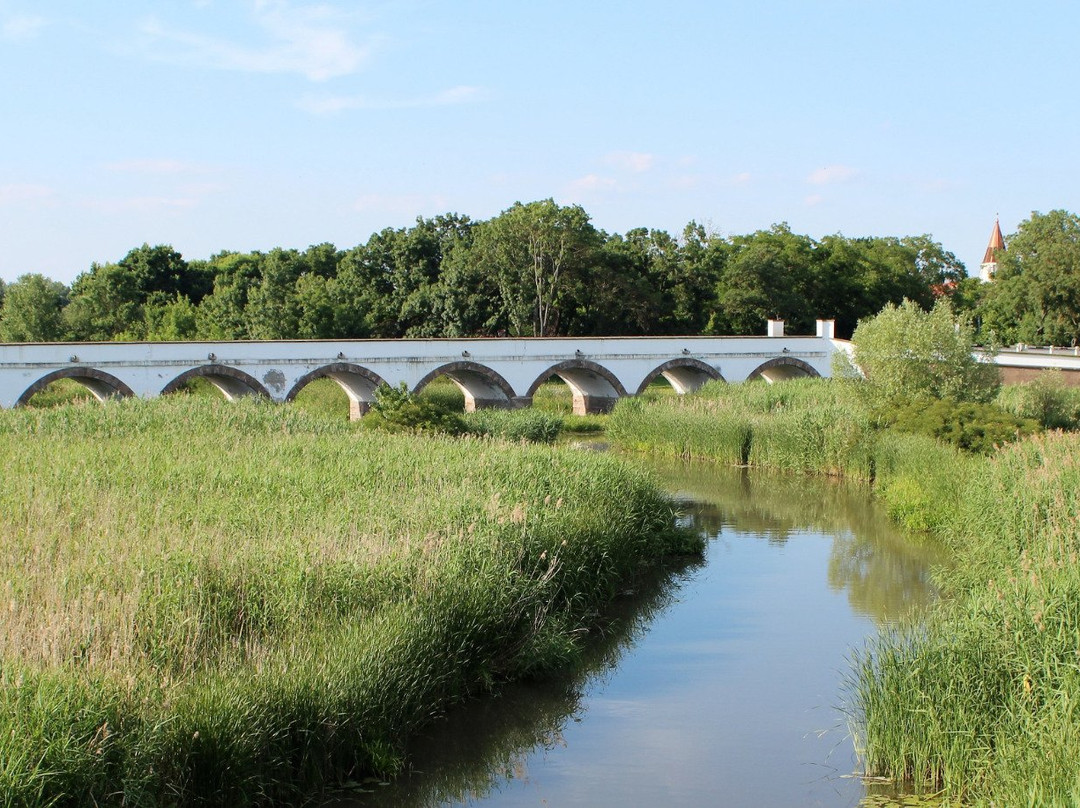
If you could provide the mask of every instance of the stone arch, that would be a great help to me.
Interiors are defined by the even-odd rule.
[[[770,383],[796,378],[821,377],[817,370],[803,360],[793,357],[784,356],[771,359],[759,366],[747,376],[747,382],[760,378]]]
[[[696,390],[709,381],[715,380],[726,381],[718,369],[700,360],[690,357],[681,357],[664,363],[648,374],[637,389],[635,394],[642,394],[654,380],[661,376],[665,378],[679,395]]]
[[[574,359],[558,363],[545,371],[531,385],[527,394],[530,400],[540,385],[553,376],[557,376],[569,386],[573,394],[573,412],[577,415],[608,412],[613,408],[618,399],[629,395],[622,383],[611,371],[596,363],[585,359]]]
[[[365,414],[375,399],[374,394],[376,389],[385,382],[379,375],[361,366],[343,362],[338,362],[321,367],[302,376],[292,387],[285,397],[286,402],[292,402],[303,388],[319,378],[330,378],[340,386],[348,398],[350,405],[350,419],[355,420]]]
[[[71,367],[57,370],[50,373],[33,383],[17,400],[16,406],[27,405],[32,396],[57,380],[67,378],[73,379],[89,390],[97,400],[103,401],[109,398],[133,397],[134,393],[128,385],[111,374],[92,368]]]
[[[444,375],[451,379],[463,393],[465,398],[465,411],[470,412],[484,408],[511,408],[522,404],[512,387],[499,373],[481,364],[469,361],[458,361],[445,364],[426,374],[413,388],[413,393],[419,393],[437,377]]]
[[[270,394],[258,380],[243,371],[225,365],[209,364],[192,368],[170,381],[161,391],[162,396],[173,393],[189,380],[200,377],[204,377],[219,390],[226,399],[231,401],[241,397],[254,395],[270,398]]]

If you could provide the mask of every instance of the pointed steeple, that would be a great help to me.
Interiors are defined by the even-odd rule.
[[[991,282],[997,269],[997,262],[996,257],[998,252],[1005,249],[1005,245],[998,219],[995,217],[995,222],[987,248],[980,269],[980,279],[986,282]]]

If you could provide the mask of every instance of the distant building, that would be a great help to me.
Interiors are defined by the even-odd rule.
[[[997,253],[1005,249],[1005,245],[998,220],[995,218],[995,224],[982,262],[980,268],[980,279],[984,282],[992,282],[998,266],[997,261]]]

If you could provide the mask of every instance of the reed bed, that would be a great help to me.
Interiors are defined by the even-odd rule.
[[[0,805],[168,805],[269,803],[289,800],[367,773],[392,773],[400,764],[401,744],[412,730],[456,701],[496,688],[501,682],[564,667],[579,657],[583,633],[630,579],[668,555],[700,552],[700,543],[673,528],[672,506],[650,479],[608,457],[469,439],[437,439],[372,433],[295,408],[190,397],[0,412],[0,609]]]
[[[1080,789],[1080,726],[1077,713],[1080,682],[1080,435],[1050,433],[1003,448],[990,460],[980,460],[962,484],[942,491],[952,515],[934,528],[951,546],[957,563],[943,580],[950,595],[925,625],[882,638],[858,658],[854,676],[859,741],[870,770],[982,804],[1075,805]]]
[[[856,480],[871,480],[873,440],[869,419],[843,386],[824,380],[797,380],[775,385],[756,383],[733,385],[711,382],[695,395],[646,401],[635,399],[620,401],[610,418],[608,433],[615,441],[630,447],[688,458],[706,459],[726,464],[755,466],[783,471],[830,474]]]

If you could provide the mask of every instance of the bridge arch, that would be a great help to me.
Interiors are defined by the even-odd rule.
[[[67,378],[76,381],[86,388],[99,402],[111,398],[132,397],[134,393],[126,383],[108,373],[92,368],[72,367],[57,370],[49,373],[29,386],[16,401],[16,406],[26,405],[33,396],[55,381]]]
[[[462,392],[465,398],[465,410],[469,412],[485,408],[511,408],[519,403],[512,386],[497,372],[481,364],[469,361],[457,361],[442,365],[429,372],[414,386],[413,393],[419,393],[437,377],[445,375],[453,381]]]
[[[166,395],[176,392],[187,382],[195,378],[204,377],[219,390],[226,399],[231,401],[241,397],[254,395],[270,398],[270,394],[258,380],[243,371],[225,365],[209,364],[195,367],[177,376],[162,389],[161,394]]]
[[[321,378],[330,378],[339,385],[348,398],[350,406],[350,419],[356,420],[368,410],[375,399],[375,390],[385,382],[379,375],[361,366],[349,363],[339,362],[321,367],[299,378],[286,395],[285,402],[291,402],[310,383]]]
[[[803,360],[793,357],[784,356],[770,359],[759,366],[747,376],[747,382],[760,378],[770,383],[797,378],[816,378],[821,376],[817,370]]]
[[[575,359],[562,362],[552,366],[542,373],[532,384],[526,394],[530,399],[541,385],[553,376],[557,376],[570,387],[573,395],[573,411],[575,415],[607,412],[611,410],[619,398],[627,396],[627,391],[619,379],[610,371],[597,363],[584,359]]]
[[[637,389],[635,394],[642,394],[653,381],[662,376],[667,380],[676,393],[680,395],[697,390],[709,381],[715,380],[726,381],[718,369],[700,360],[690,357],[681,357],[664,363],[648,374]]]

